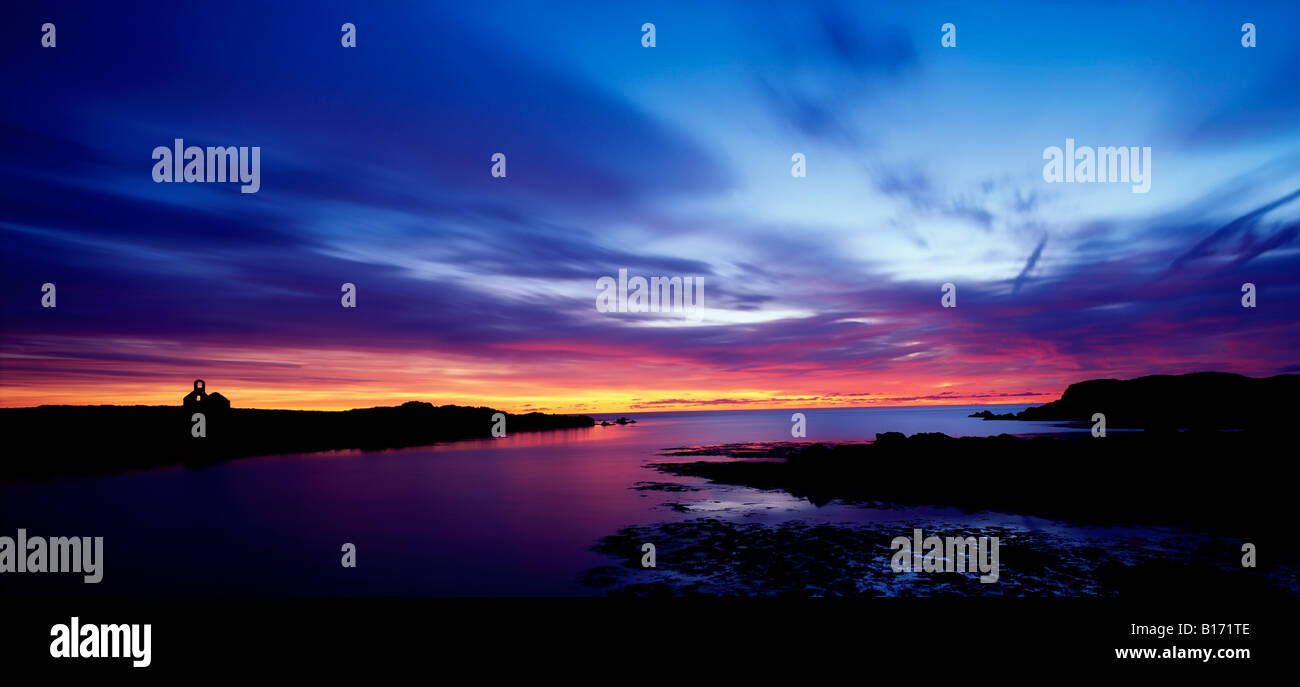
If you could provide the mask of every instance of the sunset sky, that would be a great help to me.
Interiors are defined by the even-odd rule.
[[[15,3],[0,26],[0,406],[115,403],[177,404],[198,376],[239,407],[334,409],[422,401],[566,412],[973,403],[1043,403],[1079,379],[1215,370],[1261,375],[1300,371],[1300,40],[1300,2],[1006,5],[995,11],[968,3],[704,4],[413,3],[373,8],[326,2],[303,8],[239,2],[205,9],[178,2],[125,10],[102,3]],[[151,151],[178,138],[197,146],[261,146],[261,191],[242,195],[237,184],[153,183]],[[1151,192],[1132,194],[1129,184],[1049,184],[1042,179],[1044,148],[1078,145],[1152,147]],[[597,279],[628,274],[704,278],[703,321],[670,313],[597,313]],[[1258,308],[1241,308],[1242,283],[1257,285]],[[342,283],[357,285],[357,309],[340,306]],[[42,23],[57,25],[57,48],[40,47]],[[944,282],[957,285],[957,308],[939,306]],[[357,25],[357,48],[340,46],[342,23]],[[1258,47],[1241,47],[1241,24],[1256,24]],[[57,285],[57,308],[41,308],[43,283]],[[957,25],[957,47],[940,47],[943,23]],[[495,152],[507,155],[507,178],[489,175]],[[791,177],[792,154],[807,156],[807,178]],[[642,47],[642,23],[656,24],[656,47]]]

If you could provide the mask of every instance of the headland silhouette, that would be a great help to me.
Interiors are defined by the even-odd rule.
[[[129,470],[177,464],[200,465],[243,457],[350,449],[373,450],[416,446],[467,439],[491,438],[497,409],[410,401],[394,407],[376,407],[337,411],[273,410],[232,407],[231,401],[218,392],[208,393],[205,380],[197,378],[179,406],[56,405],[0,409],[0,427],[5,428],[8,442],[5,458],[0,461],[0,478],[39,478]],[[523,414],[505,413],[505,430],[509,433],[594,426],[596,420],[584,415],[558,415],[535,412]],[[204,436],[194,436],[201,413]]]

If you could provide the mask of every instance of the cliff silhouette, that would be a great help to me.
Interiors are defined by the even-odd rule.
[[[1289,421],[1300,388],[1300,375],[1288,374],[1259,378],[1220,372],[1200,372],[1180,375],[1151,375],[1128,380],[1096,379],[1071,384],[1058,400],[1027,409],[1019,413],[995,414],[989,411],[981,411],[971,415],[989,420],[1059,421],[1091,424],[1094,413],[1104,413],[1107,428],[1165,429],[1266,429]]]
[[[181,406],[82,406],[50,405],[28,408],[0,409],[0,423],[9,444],[0,465],[0,478],[38,478],[128,470],[177,464],[200,465],[241,457],[348,449],[376,450],[491,437],[496,409],[411,401],[398,406],[332,411],[273,410],[230,408],[230,402],[218,393],[207,393],[203,380],[195,380],[195,390],[183,398]],[[588,427],[596,423],[591,417],[534,413],[505,415],[507,436],[519,432]],[[205,436],[195,437],[196,413],[204,414]]]

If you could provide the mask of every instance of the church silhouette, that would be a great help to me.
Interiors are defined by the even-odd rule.
[[[217,391],[209,395],[206,391],[206,382],[201,379],[195,379],[193,390],[183,398],[183,406],[188,410],[192,410],[196,412],[208,412],[228,410],[231,406],[230,401]]]

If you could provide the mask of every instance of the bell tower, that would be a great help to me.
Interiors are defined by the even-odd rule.
[[[196,379],[193,384],[194,387],[192,391],[183,398],[183,405],[186,407],[202,406],[207,397],[205,380],[200,379]]]

